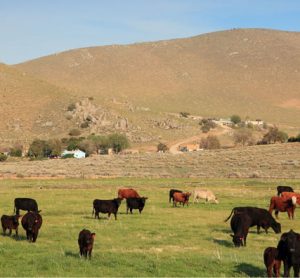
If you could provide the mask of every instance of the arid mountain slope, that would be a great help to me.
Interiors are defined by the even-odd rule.
[[[77,49],[41,58],[14,66],[19,70],[59,86],[67,88],[80,96],[92,96],[97,103],[119,110],[124,115],[133,121],[138,121],[141,115],[136,111],[169,112],[177,113],[183,111],[204,116],[219,116],[224,117],[237,113],[243,117],[260,118],[276,124],[300,127],[300,33],[255,29],[238,29],[228,31],[211,33],[190,38],[120,46],[118,45]]]

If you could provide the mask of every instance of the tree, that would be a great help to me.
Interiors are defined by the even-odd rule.
[[[28,155],[28,156],[37,158],[48,157],[51,153],[51,151],[46,141],[45,140],[35,139],[31,144],[29,148]]]
[[[10,148],[9,154],[11,155],[9,156],[16,157],[22,157],[23,148],[22,145],[18,145],[18,144],[14,146],[15,147]]]
[[[200,148],[207,149],[219,149],[221,146],[219,139],[216,136],[210,135],[208,137],[204,138],[201,139],[200,144]]]
[[[96,151],[98,153],[108,153],[108,150],[110,146],[109,143],[108,138],[107,136],[95,135],[90,135],[88,138],[88,139],[93,141],[95,145]]]
[[[213,120],[204,118],[199,122],[199,125],[201,125],[201,129],[203,133],[206,133],[211,129],[215,128],[217,126],[215,122]]]
[[[160,152],[164,152],[164,153],[168,151],[169,149],[167,145],[163,143],[160,142],[157,146],[157,151]]]
[[[231,116],[230,119],[234,124],[237,124],[241,122],[241,117],[238,115],[235,114]]]
[[[252,145],[254,141],[253,135],[251,130],[247,128],[236,129],[233,136],[235,145],[239,145],[240,144],[244,146],[245,145]]]
[[[270,144],[278,142],[282,143],[287,142],[288,138],[288,137],[287,133],[284,132],[277,129],[279,128],[276,127],[271,127],[268,132],[264,135],[263,139],[258,143],[265,144]]]
[[[6,160],[7,159],[7,155],[3,154],[5,153],[0,153],[0,162],[2,162]]]
[[[50,155],[55,156],[60,156],[62,151],[62,144],[61,140],[57,139],[51,139],[47,141],[47,144],[51,153],[50,154]]]
[[[79,144],[78,148],[86,153],[86,156],[88,156],[95,152],[96,151],[96,147],[94,142],[92,140],[86,139],[79,143]]]
[[[115,133],[116,134],[109,135],[108,138],[109,146],[112,148],[115,153],[118,153],[124,149],[128,148],[129,146],[129,142],[126,136],[121,134]]]

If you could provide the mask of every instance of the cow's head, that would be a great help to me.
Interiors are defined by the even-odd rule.
[[[149,198],[147,197],[141,197],[140,200],[141,200],[141,204],[144,206],[146,202],[146,200]]]
[[[86,243],[89,249],[90,248],[93,246],[94,240],[94,239],[96,235],[95,233],[91,233],[87,236],[86,241]]]
[[[244,239],[244,237],[236,235],[232,235],[231,233],[231,237],[233,238],[233,242],[235,247],[240,247],[244,245],[243,243]]]
[[[31,216],[27,218],[27,230],[32,231],[35,227],[39,220],[38,219],[35,215],[29,215]]]
[[[214,202],[217,204],[219,204],[219,202],[218,198],[215,198]]]
[[[123,199],[121,198],[115,198],[114,200],[118,207],[120,206]]]
[[[281,233],[281,224],[275,221],[274,221],[271,226],[275,233]]]

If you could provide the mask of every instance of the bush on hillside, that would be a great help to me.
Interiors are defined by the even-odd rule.
[[[15,157],[22,157],[22,148],[23,150],[22,146],[15,146],[9,149],[11,150],[9,152],[10,156]]]
[[[108,138],[109,145],[113,150],[116,153],[118,153],[125,149],[129,147],[129,142],[126,136],[121,134],[115,133],[116,134],[109,135]]]
[[[7,155],[3,154],[5,153],[0,153],[0,162],[2,162],[6,160],[7,159]]]
[[[235,130],[233,137],[235,145],[241,145],[243,146],[248,145],[252,145],[254,144],[254,140],[253,135],[251,130],[247,128],[243,128]]]
[[[267,144],[278,143],[276,142],[282,143],[287,142],[288,138],[288,137],[287,133],[284,132],[277,129],[279,128],[276,127],[271,127],[268,132],[265,134],[260,142],[257,143],[260,144]]]
[[[72,103],[68,106],[67,110],[70,111],[72,111],[76,109],[76,105],[73,103]]]
[[[201,129],[203,133],[207,133],[210,129],[216,128],[216,126],[217,126],[215,122],[212,121],[214,120],[203,118],[199,123],[200,126],[201,124]]]
[[[78,147],[81,151],[85,152],[86,156],[90,156],[92,154],[96,152],[96,148],[95,144],[92,140],[86,139],[81,142],[80,142]]]
[[[163,143],[160,142],[157,146],[157,151],[160,152],[164,152],[164,153],[168,151],[169,149],[167,145]]]
[[[180,112],[180,116],[185,118],[189,118],[187,117],[191,114],[190,113],[186,112]]]
[[[231,116],[230,119],[234,124],[239,124],[241,121],[241,117],[238,115],[235,114]]]
[[[219,139],[216,136],[210,135],[208,137],[204,138],[201,139],[200,144],[200,148],[205,149],[219,149],[221,146]]]

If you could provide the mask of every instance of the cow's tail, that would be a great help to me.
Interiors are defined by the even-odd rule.
[[[94,216],[95,208],[93,206],[92,216]]]
[[[223,221],[226,222],[227,222],[231,217],[234,212],[234,210],[233,208],[228,218]]]

